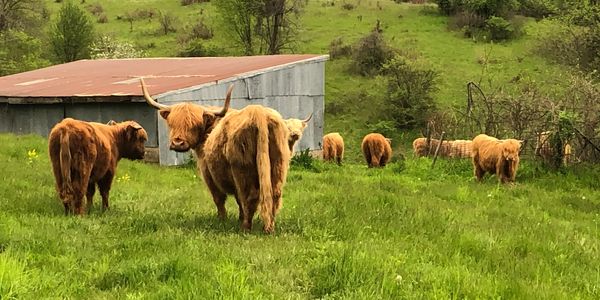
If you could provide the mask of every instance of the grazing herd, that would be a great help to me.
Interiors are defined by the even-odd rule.
[[[228,87],[223,108],[207,107],[189,103],[181,103],[169,106],[157,102],[150,96],[144,81],[139,79],[146,102],[157,110],[168,126],[170,149],[179,152],[193,151],[197,158],[197,166],[213,198],[219,218],[227,218],[225,203],[228,195],[233,195],[239,207],[239,218],[242,230],[251,231],[254,214],[258,211],[263,223],[263,232],[272,233],[275,228],[275,218],[282,205],[282,196],[289,166],[295,143],[300,140],[312,114],[305,119],[285,119],[275,110],[259,105],[250,105],[240,110],[229,108],[233,86]],[[102,210],[109,208],[108,195],[118,162],[122,157],[135,160],[144,158],[144,144],[148,138],[145,130],[135,121],[101,123],[87,122],[66,118],[53,127],[49,137],[49,152],[58,194],[63,203],[66,214],[84,214],[91,205],[97,184],[102,198]],[[443,157],[472,157],[475,177],[480,181],[486,172],[496,175],[501,183],[514,182],[519,163],[520,141],[512,139],[500,140],[481,134],[472,140],[443,141],[441,146],[439,140],[419,138],[413,142],[413,149],[416,157],[429,155],[439,146],[439,155]],[[368,167],[385,167],[392,157],[391,140],[378,133],[369,133],[362,140],[361,149]],[[338,132],[323,135],[322,143],[323,159],[341,165],[344,157],[344,140]]]

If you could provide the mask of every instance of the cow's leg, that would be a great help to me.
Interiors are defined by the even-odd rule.
[[[109,207],[109,192],[112,185],[112,182],[114,177],[114,173],[110,171],[108,172],[107,172],[105,176],[98,181],[98,188],[100,192],[102,199],[102,212],[106,211]]]
[[[380,158],[376,155],[372,154],[371,157],[371,162],[370,167],[379,167],[380,165]]]
[[[257,180],[256,175],[252,176],[249,172],[245,172],[234,172],[233,177],[236,188],[236,195],[242,209],[242,218],[241,229],[244,231],[251,231],[253,218],[258,206],[259,196],[258,183],[254,184]]]
[[[96,187],[95,188],[95,183],[89,182],[91,183],[88,183],[86,196],[87,202],[87,206],[88,212],[92,209],[93,203],[93,197],[95,193]]]
[[[212,196],[214,202],[217,208],[218,218],[223,220],[227,218],[227,213],[225,205],[227,195],[220,190],[214,182],[208,170],[203,170],[202,174],[205,182]],[[241,204],[236,196],[236,201],[238,202],[238,206]]]
[[[476,177],[477,181],[481,181],[485,172],[481,167],[479,163],[479,156],[476,154],[475,154],[472,159],[472,163],[474,168],[474,176]]]
[[[367,147],[364,151],[364,156],[366,160],[368,167],[371,168],[372,166],[372,156],[369,148]]]

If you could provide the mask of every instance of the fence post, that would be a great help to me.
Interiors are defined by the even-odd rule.
[[[441,146],[444,140],[444,137],[445,133],[443,130],[440,137],[439,143],[436,149],[433,160],[431,168],[434,168],[434,166],[436,162],[439,152]]]
[[[431,131],[430,126],[431,122],[430,120],[427,124],[426,137],[426,145],[427,153],[426,155],[428,158],[431,152]]]

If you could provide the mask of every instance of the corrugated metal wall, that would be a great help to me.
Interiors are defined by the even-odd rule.
[[[201,105],[221,106],[228,86],[232,83],[234,84],[231,107],[239,109],[251,104],[258,104],[267,106],[279,111],[284,118],[295,118],[304,119],[312,112],[313,116],[302,138],[296,146],[296,150],[310,149],[312,150],[319,149],[323,133],[324,117],[324,60],[319,60],[300,63],[248,75],[229,81],[221,82],[215,85],[204,86],[172,92],[156,96],[158,101],[167,104],[172,104],[180,102],[191,102]],[[158,136],[161,165],[176,165],[184,163],[190,157],[191,153],[179,153],[169,150],[168,131],[165,121],[158,116]]]
[[[128,103],[85,103],[65,104],[61,103],[57,104],[14,104],[0,103],[0,132],[9,132],[17,134],[38,134],[42,136],[47,137],[52,127],[66,117],[87,121],[91,121],[105,123],[112,119],[118,122],[128,120],[134,120],[141,124],[148,131],[149,139],[145,146],[152,147],[158,147],[157,120],[157,116],[153,108],[149,107],[145,102],[139,103]]]

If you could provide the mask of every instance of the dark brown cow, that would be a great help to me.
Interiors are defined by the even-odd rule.
[[[371,133],[366,135],[363,139],[361,146],[362,151],[367,163],[369,168],[374,167],[385,167],[386,163],[388,162],[392,155],[391,140],[378,133]]]
[[[227,112],[230,101],[232,86],[228,91],[223,109],[218,113],[207,111],[204,107],[188,103],[182,103],[171,106],[162,105],[153,100],[147,91],[143,80],[141,80],[143,92],[148,103],[159,110],[161,116],[166,120],[170,133],[171,149],[182,152],[192,149],[198,158],[198,167],[212,195],[220,218],[226,218],[225,200],[228,194],[234,195],[239,207],[239,216],[243,230],[251,230],[254,215],[259,206],[264,231],[271,234],[274,230],[275,216],[281,205],[282,190],[286,179],[291,154],[288,143],[289,131],[281,116],[262,106],[250,105],[239,111]]]
[[[56,182],[56,188],[65,209],[65,214],[72,212],[80,215],[84,213],[86,206],[83,199],[85,193],[88,204],[91,208],[96,183],[101,194],[103,211],[109,207],[108,197],[109,192],[118,162],[121,158],[136,159],[143,159],[145,148],[144,144],[147,139],[147,133],[139,124],[133,121],[128,121],[111,125],[75,120],[71,118],[66,118],[53,127],[49,136],[49,154]]]

